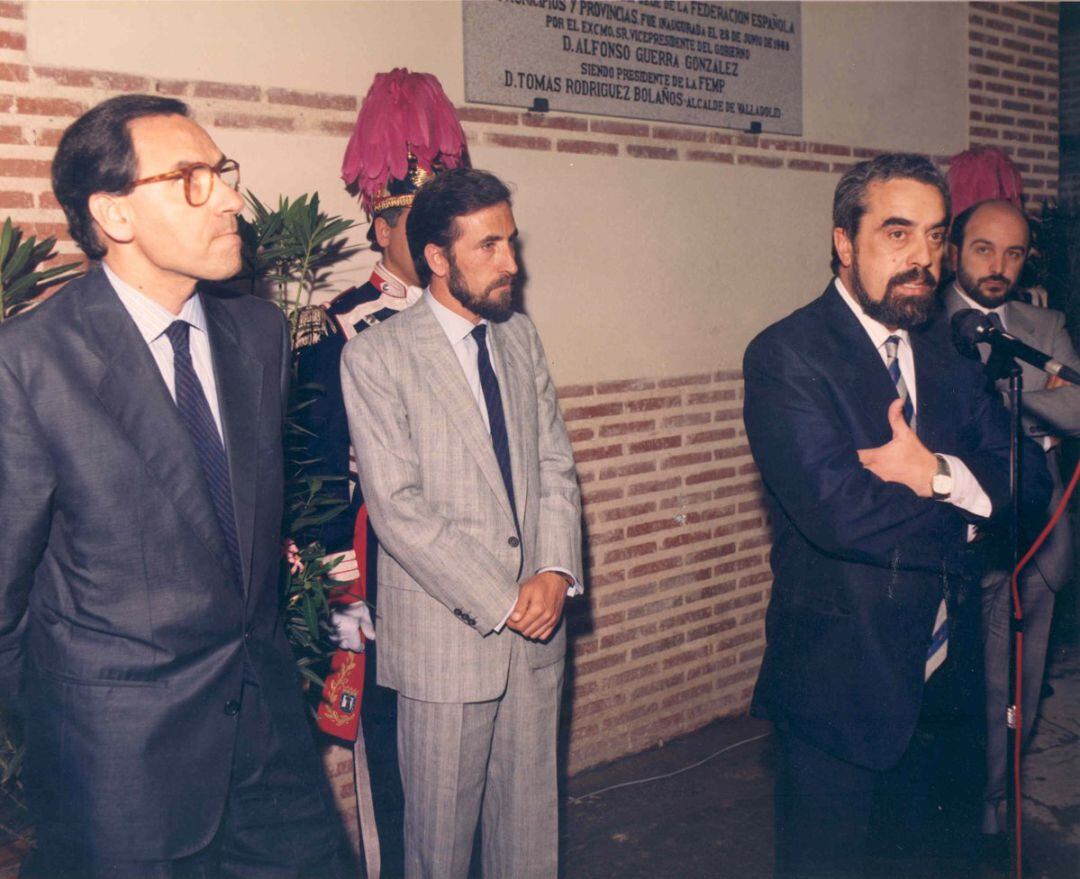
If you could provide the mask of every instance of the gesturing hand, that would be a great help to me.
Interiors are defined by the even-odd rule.
[[[519,597],[507,621],[507,626],[527,638],[542,641],[550,637],[560,620],[566,597],[567,585],[566,579],[558,572],[548,571],[537,574],[519,585]]]
[[[888,417],[893,436],[891,440],[883,446],[858,451],[859,458],[864,467],[886,482],[892,482],[905,485],[921,497],[928,498],[932,496],[931,481],[937,469],[937,461],[933,453],[925,447],[903,417],[903,401],[898,399],[889,404]]]

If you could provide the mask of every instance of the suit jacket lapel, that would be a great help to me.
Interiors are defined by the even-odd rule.
[[[528,485],[526,461],[534,460],[535,456],[531,448],[535,441],[535,434],[524,429],[528,422],[525,407],[525,394],[521,393],[522,382],[533,381],[527,353],[522,349],[513,335],[500,324],[489,324],[489,336],[495,337],[494,355],[506,419],[511,462],[512,479],[519,519],[524,516],[528,493]]]
[[[830,346],[838,384],[854,390],[847,398],[854,402],[868,436],[881,445],[891,439],[887,418],[887,408],[897,397],[896,388],[892,381],[881,357],[863,326],[833,285],[829,286],[821,301],[825,312],[825,330],[821,343]]]
[[[513,514],[492,445],[491,438],[458,360],[444,331],[427,304],[422,301],[396,319],[414,316],[412,328],[414,340],[414,350],[428,362],[422,372],[432,388],[435,400],[447,411],[450,420],[461,435],[465,447],[474,458],[507,516],[513,522]]]
[[[228,565],[228,555],[196,450],[146,343],[102,271],[98,269],[88,275],[85,289],[81,291],[80,304],[87,342],[103,365],[96,392],[101,404],[116,422],[145,462],[147,471],[202,542],[224,565]]]
[[[235,322],[218,299],[205,293],[202,298],[208,323],[208,330],[229,470],[242,566],[242,582],[246,590],[250,580],[254,525],[258,446],[258,429],[261,404],[262,378],[262,363],[244,347],[240,340]]]

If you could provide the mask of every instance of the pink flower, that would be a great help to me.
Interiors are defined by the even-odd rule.
[[[295,575],[303,572],[304,565],[300,557],[300,552],[294,541],[290,539],[283,540],[283,554],[289,566],[291,574]]]

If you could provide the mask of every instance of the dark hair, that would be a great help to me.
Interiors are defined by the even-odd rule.
[[[421,187],[416,196],[406,226],[409,248],[421,286],[429,285],[432,273],[423,253],[429,243],[448,250],[459,235],[455,219],[504,202],[509,204],[512,198],[508,187],[492,174],[476,169],[460,167],[436,176]]]
[[[1017,216],[1023,219],[1028,227],[1029,243],[1031,239],[1031,227],[1030,220],[1024,212],[1007,200],[999,199],[991,199],[972,204],[959,214],[953,221],[948,237],[949,243],[955,246],[959,251],[962,247],[966,231],[966,227],[974,213],[981,207],[990,204],[994,204],[1013,208]]]
[[[910,179],[937,187],[944,200],[947,224],[950,210],[950,197],[947,183],[943,175],[930,160],[920,155],[905,153],[881,154],[872,159],[856,164],[843,175],[835,190],[833,206],[833,228],[842,228],[850,241],[854,242],[861,220],[866,210],[865,198],[867,189],[872,183],[883,182],[896,179]],[[839,257],[834,246],[832,250],[832,269],[835,274],[840,268]]]
[[[127,123],[142,117],[172,115],[189,116],[187,104],[175,99],[149,95],[121,95],[100,103],[77,119],[63,134],[52,164],[52,181],[53,191],[66,216],[71,236],[90,259],[101,259],[106,251],[96,233],[88,205],[89,196],[99,192],[123,194],[129,191],[137,173],[137,161]]]
[[[404,206],[389,208],[375,214],[369,226],[367,233],[367,238],[370,243],[372,250],[379,253],[383,252],[384,248],[379,244],[375,230],[375,221],[380,218],[384,220],[390,228],[396,228],[397,224],[404,209]]]

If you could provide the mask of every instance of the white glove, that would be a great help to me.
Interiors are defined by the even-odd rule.
[[[331,624],[334,630],[330,637],[337,646],[355,652],[362,652],[365,647],[360,633],[369,640],[374,640],[376,636],[368,605],[363,601],[357,601],[331,611]]]

